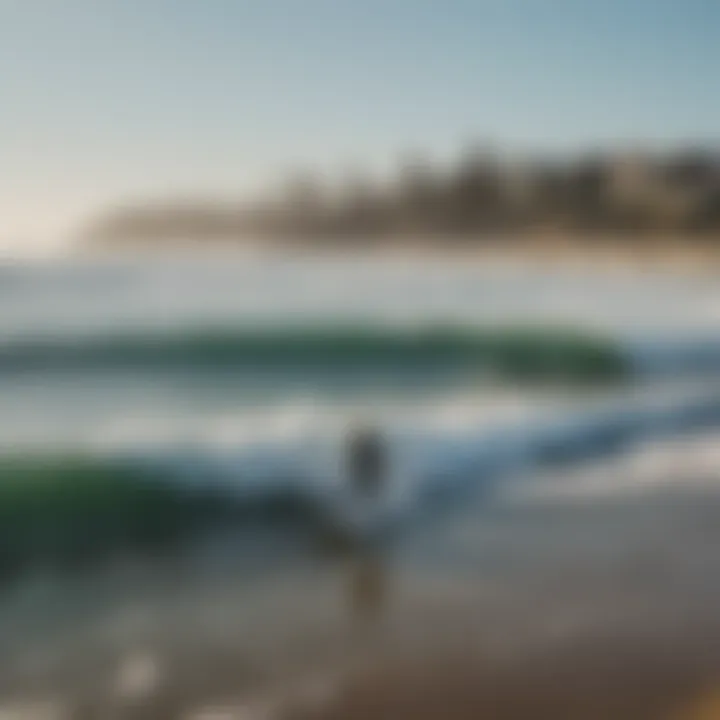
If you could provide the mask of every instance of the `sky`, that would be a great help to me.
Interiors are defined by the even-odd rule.
[[[380,170],[405,150],[418,148],[444,158],[470,139],[482,139],[510,150],[567,149],[615,143],[667,144],[693,142],[717,143],[720,138],[720,99],[716,76],[720,66],[720,0],[0,0],[0,249],[35,249],[61,243],[107,208],[123,202],[180,196],[239,197],[269,184],[289,168],[310,166],[330,173],[350,166]]]

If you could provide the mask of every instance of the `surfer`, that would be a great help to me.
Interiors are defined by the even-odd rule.
[[[341,474],[343,481],[339,488],[340,493],[330,495],[323,511],[323,538],[326,545],[334,549],[354,549],[371,544],[371,538],[375,537],[383,523],[387,509],[388,487],[390,476],[390,454],[386,439],[373,425],[355,424],[345,436],[342,449]]]
[[[359,498],[378,500],[385,489],[388,472],[388,452],[384,441],[379,431],[368,426],[360,426],[350,432],[347,443],[347,467],[350,489]]]
[[[360,523],[355,527],[361,531],[356,539],[365,538],[355,546],[350,581],[350,609],[360,632],[359,641],[367,639],[368,624],[380,619],[386,600],[386,578],[383,555],[372,539],[379,526],[377,522],[383,516],[383,509],[388,499],[388,488],[391,472],[390,451],[387,440],[379,429],[372,425],[363,423],[356,426],[348,434],[346,447],[347,477],[352,503],[359,512]]]

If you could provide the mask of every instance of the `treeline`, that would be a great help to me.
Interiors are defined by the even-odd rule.
[[[598,153],[572,157],[537,157],[521,161],[472,147],[455,162],[442,166],[419,155],[405,158],[392,179],[383,182],[359,175],[332,182],[310,173],[298,173],[264,198],[250,202],[183,202],[127,207],[105,216],[90,229],[91,238],[105,240],[243,239],[248,237],[286,240],[367,242],[397,237],[456,237],[481,241],[484,237],[545,231],[559,231],[583,235],[618,233],[643,235],[676,234],[720,237],[720,152],[706,149],[683,149],[665,153]]]

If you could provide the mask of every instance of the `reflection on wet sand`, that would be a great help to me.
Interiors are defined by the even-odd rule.
[[[720,720],[720,688],[716,687],[703,693],[700,697],[677,713],[671,720]]]
[[[364,628],[379,621],[387,604],[388,589],[387,576],[387,570],[384,558],[379,553],[365,552],[353,557],[350,571],[348,601],[352,621]]]

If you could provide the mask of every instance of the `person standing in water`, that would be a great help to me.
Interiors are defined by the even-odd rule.
[[[385,492],[388,479],[389,466],[388,451],[385,443],[379,431],[368,426],[361,426],[351,431],[347,440],[347,470],[350,489],[355,496],[367,500],[379,500],[381,495]]]
[[[390,449],[380,430],[368,424],[363,424],[352,428],[346,439],[346,468],[349,490],[353,504],[363,512],[369,512],[371,517],[376,515],[386,499],[390,477]],[[349,581],[349,604],[353,619],[360,634],[356,640],[364,642],[368,640],[368,623],[376,623],[382,614],[386,601],[387,589],[384,557],[372,543],[361,543],[354,554]]]
[[[367,546],[374,543],[387,511],[391,465],[390,450],[383,434],[371,425],[358,424],[352,426],[345,436],[341,447],[339,492],[331,494],[325,513],[325,536],[335,548]]]

